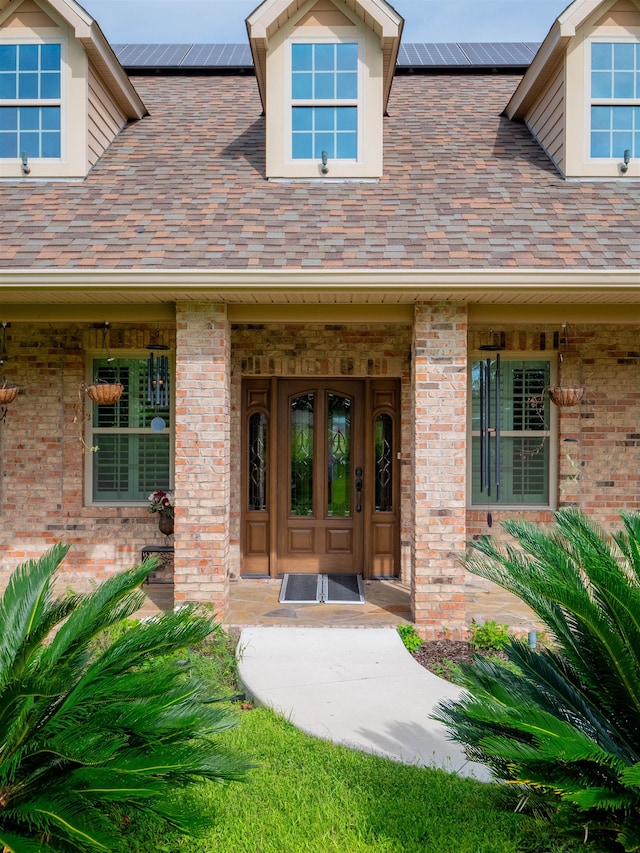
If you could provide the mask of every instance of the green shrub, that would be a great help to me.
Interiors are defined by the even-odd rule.
[[[398,633],[406,649],[410,652],[417,651],[423,644],[423,640],[422,640],[413,624],[398,624],[397,629]]]
[[[54,576],[69,547],[58,544],[40,559],[20,566],[13,574],[0,602],[0,849],[19,853],[63,851],[123,851],[128,849],[122,832],[142,814],[191,833],[200,827],[200,814],[172,805],[176,789],[204,779],[219,781],[242,778],[247,764],[220,749],[214,736],[235,723],[202,683],[174,661],[176,651],[203,642],[215,628],[211,619],[188,607],[149,621],[120,626],[145,600],[139,586],[153,567],[153,560],[112,577],[87,594],[54,598]]]
[[[523,521],[509,521],[503,526],[518,542],[501,546],[488,537],[476,541],[466,562],[467,568],[512,592],[530,606],[551,631],[553,647],[533,650],[524,642],[511,639],[505,651],[516,672],[482,658],[462,667],[466,691],[460,700],[441,704],[435,715],[465,747],[470,758],[488,764],[497,778],[508,782],[520,799],[520,804],[549,819],[563,832],[588,839],[595,849],[640,851],[640,515],[622,514],[624,529],[610,538],[574,508],[557,512],[555,529],[548,531]]]
[[[510,639],[508,632],[508,625],[499,623],[495,621],[487,621],[480,625],[472,620],[469,630],[470,636],[470,643],[475,650],[484,652],[497,651],[503,650],[509,643]]]

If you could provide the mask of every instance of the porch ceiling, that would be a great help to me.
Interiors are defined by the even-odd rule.
[[[4,315],[11,305],[122,305],[145,304],[157,306],[189,301],[226,303],[234,305],[410,305],[417,302],[452,302],[471,305],[549,306],[556,305],[640,305],[640,270],[597,271],[533,270],[478,270],[454,271],[448,270],[390,270],[326,271],[322,270],[234,271],[225,270],[201,271],[153,271],[21,270],[0,272],[0,291]]]

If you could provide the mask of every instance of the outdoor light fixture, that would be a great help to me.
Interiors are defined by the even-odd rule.
[[[28,164],[28,157],[26,152],[22,152],[21,161],[21,166],[23,174],[28,175],[31,170]]]
[[[328,160],[328,154],[326,150],[323,150],[321,154],[322,166],[321,170],[323,175],[329,173],[329,168],[327,164]]]
[[[625,149],[623,157],[623,161],[620,165],[620,172],[625,173],[628,171],[630,159],[630,149]]]
[[[505,345],[503,342],[503,338],[502,334],[497,335],[492,328],[489,328],[488,342],[484,345],[480,345],[479,349],[482,351],[501,351],[505,349]]]
[[[158,327],[155,332],[154,338],[146,347],[147,350],[158,351],[165,351],[169,350],[169,345],[164,344],[161,331]]]

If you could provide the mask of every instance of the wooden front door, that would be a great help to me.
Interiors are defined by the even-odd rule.
[[[399,572],[399,382],[393,380],[311,378],[301,379],[248,379],[243,382],[242,569],[243,576],[281,576],[286,573],[361,573],[366,577],[394,577]]]
[[[281,383],[279,394],[277,457],[278,471],[286,475],[279,489],[277,506],[278,572],[361,573],[363,565],[363,497],[364,477],[363,386],[359,381],[305,380],[289,380]]]

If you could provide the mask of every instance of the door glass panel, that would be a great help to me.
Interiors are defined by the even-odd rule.
[[[290,412],[291,481],[290,504],[290,515],[295,516],[313,516],[313,474],[314,452],[313,432],[314,424],[314,394],[298,396],[291,401]]]
[[[388,414],[381,414],[376,418],[374,429],[375,451],[375,512],[389,512],[393,510],[392,500],[393,460],[392,450],[393,446],[393,424],[392,417]]]
[[[261,411],[252,414],[249,420],[249,509],[253,511],[266,510],[266,482],[267,460],[266,456],[267,440],[267,418]]]
[[[351,482],[350,471],[351,441],[351,399],[329,393],[327,397],[327,458],[328,478],[327,501],[327,517],[349,517],[351,513]]]

